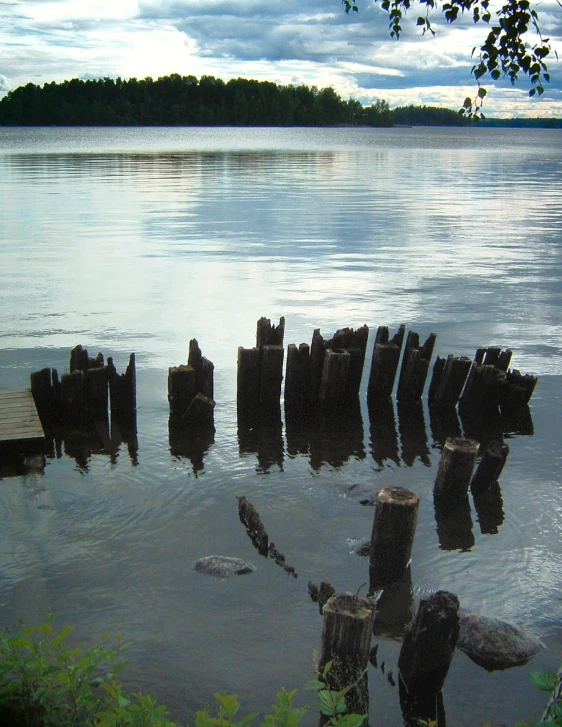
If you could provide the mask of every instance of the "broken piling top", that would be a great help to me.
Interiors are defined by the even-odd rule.
[[[406,339],[397,390],[397,398],[406,401],[418,401],[422,395],[437,335],[432,332],[421,346],[419,342],[419,335],[413,331],[409,331]]]
[[[265,345],[283,346],[285,325],[285,319],[282,315],[277,326],[271,323],[271,320],[264,317],[260,318],[257,323],[256,340],[256,347],[261,350]]]
[[[195,375],[195,394],[200,393],[212,400],[214,399],[214,365],[210,360],[203,356],[197,340],[191,338],[189,345],[188,365],[193,368]]]

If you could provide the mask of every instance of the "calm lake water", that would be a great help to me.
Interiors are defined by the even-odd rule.
[[[0,388],[26,388],[30,372],[50,365],[67,372],[70,349],[80,342],[94,356],[99,350],[123,371],[132,350],[137,356],[137,442],[129,444],[70,434],[48,458],[44,472],[4,477],[0,482],[0,597],[2,624],[38,620],[53,609],[60,624],[74,623],[76,638],[91,643],[108,630],[132,642],[126,686],[156,692],[177,720],[186,721],[219,690],[236,691],[247,710],[264,711],[280,687],[294,688],[308,681],[320,643],[321,617],[307,594],[307,581],[329,580],[339,590],[357,590],[368,578],[368,560],[353,553],[353,543],[370,537],[374,510],[359,501],[388,484],[419,491],[422,500],[411,566],[412,582],[383,612],[375,637],[387,674],[370,667],[371,725],[402,725],[397,689],[387,681],[388,669],[396,673],[402,631],[420,597],[442,588],[457,593],[463,608],[513,621],[540,637],[548,647],[526,666],[489,674],[457,650],[443,693],[448,725],[477,725],[484,720],[510,723],[541,712],[545,698],[529,684],[529,668],[557,668],[562,660],[562,509],[560,400],[562,387],[562,132],[554,130],[424,129],[0,129]],[[286,319],[285,344],[310,342],[315,327],[328,339],[340,327],[369,325],[368,362],[378,325],[437,334],[435,354],[473,355],[477,347],[495,345],[513,349],[513,367],[540,376],[528,421],[514,424],[505,436],[511,451],[500,481],[504,515],[489,526],[473,508],[467,521],[447,535],[436,523],[432,492],[443,433],[425,405],[418,419],[397,410],[383,427],[369,420],[364,402],[368,370],[363,377],[360,421],[339,431],[294,432],[286,425],[239,432],[235,405],[237,346],[254,346],[257,318]],[[191,337],[215,364],[216,438],[190,457],[171,450],[168,428],[167,367],[185,363]],[[245,494],[256,507],[272,540],[299,574],[296,579],[256,552],[238,518],[236,496]],[[193,560],[211,554],[235,555],[257,563],[252,575],[219,582],[192,571]]]

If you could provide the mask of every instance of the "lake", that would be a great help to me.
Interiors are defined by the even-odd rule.
[[[43,619],[53,609],[59,624],[75,624],[75,638],[91,644],[108,630],[131,642],[126,687],[153,691],[170,707],[173,719],[187,721],[220,690],[239,693],[245,711],[265,711],[280,687],[298,688],[309,680],[320,641],[322,619],[308,595],[307,583],[328,580],[339,590],[356,591],[368,578],[368,560],[352,551],[355,543],[370,537],[374,508],[360,504],[366,493],[395,484],[422,495],[411,566],[411,582],[386,610],[374,639],[387,670],[369,668],[370,725],[402,725],[397,688],[388,682],[388,669],[395,674],[403,629],[421,597],[443,588],[457,594],[463,608],[514,622],[541,638],[548,647],[526,666],[488,673],[457,650],[445,685],[444,702],[449,725],[511,722],[541,713],[545,697],[530,685],[530,669],[557,668],[562,660],[562,507],[560,402],[562,387],[562,131],[499,129],[0,128],[0,389],[27,388],[31,372],[49,366],[68,372],[70,350],[77,344],[112,357],[121,373],[133,351],[137,362],[137,438],[127,443],[75,434],[53,444],[43,471],[3,477],[0,483],[0,597],[3,624]],[[505,432],[510,452],[500,481],[503,515],[490,527],[473,508],[463,530],[445,539],[436,522],[432,493],[443,435],[428,409],[426,395],[417,418],[395,408],[382,430],[369,416],[364,399],[376,327],[386,325],[394,332],[401,323],[424,338],[436,332],[435,355],[473,356],[477,346],[512,348],[513,367],[539,376],[528,419]],[[238,427],[236,405],[236,348],[255,346],[256,320],[286,318],[285,344],[309,342],[318,327],[326,339],[342,326],[370,326],[359,421],[342,429],[321,428],[302,437],[284,423],[247,431]],[[178,452],[169,441],[167,388],[168,367],[185,363],[192,337],[215,366],[215,438],[194,452]],[[244,494],[255,506],[272,540],[298,574],[296,579],[257,553],[239,520],[236,497]],[[238,556],[258,565],[254,574],[217,581],[192,570],[196,558],[214,554]]]

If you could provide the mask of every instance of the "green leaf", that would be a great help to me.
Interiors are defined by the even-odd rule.
[[[556,673],[549,670],[531,671],[530,676],[532,684],[540,690],[551,693],[556,688],[558,681],[558,676]]]
[[[318,680],[310,680],[304,687],[305,690],[310,691],[317,691],[322,689],[325,687],[325,683],[322,682]]]

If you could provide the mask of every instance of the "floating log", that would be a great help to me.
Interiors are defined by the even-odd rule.
[[[127,368],[124,374],[118,374],[112,358],[108,358],[107,362],[109,377],[109,384],[111,415],[112,419],[120,420],[124,422],[128,421],[132,422],[136,417],[136,373],[135,354],[131,352]]]
[[[357,714],[368,714],[368,689],[366,671],[368,664],[375,612],[375,604],[373,600],[359,597],[349,593],[337,593],[326,602],[323,608],[322,646],[319,667],[320,674],[328,663],[333,662],[326,678],[328,689],[335,691],[354,685],[345,696],[347,711]]]
[[[473,495],[477,495],[489,489],[499,478],[505,464],[509,451],[509,446],[502,442],[493,440],[489,443],[470,483],[470,488]]]
[[[377,331],[371,363],[367,394],[367,400],[371,406],[378,400],[386,399],[391,396],[398,366],[406,326],[401,325],[393,338],[389,341],[389,332],[387,326],[380,326]]]
[[[337,408],[342,406],[346,401],[347,378],[350,361],[350,354],[344,350],[337,352],[330,349],[326,349],[319,393],[319,401],[322,406],[326,408]]]
[[[419,345],[419,337],[417,333],[409,331],[406,341],[397,392],[398,399],[409,400],[417,400],[421,398],[429,369],[429,365],[436,339],[436,334],[431,334],[422,346]]]
[[[401,678],[409,694],[435,695],[441,691],[453,656],[459,633],[459,600],[454,594],[444,591],[438,591],[426,599],[421,599],[413,626],[406,634],[400,652],[398,663]]]
[[[260,404],[265,405],[279,405],[281,393],[281,387],[283,376],[284,349],[282,345],[264,345],[260,351],[260,379],[259,390]]]
[[[479,443],[472,439],[458,438],[447,438],[443,448],[434,487],[434,494],[436,499],[461,500],[466,497],[479,448]]]
[[[286,404],[294,408],[305,408],[309,399],[309,371],[310,347],[305,343],[301,343],[298,348],[295,344],[289,344],[287,352],[286,379],[285,380],[284,399]]]
[[[433,377],[428,394],[429,404],[434,407],[443,409],[455,407],[459,399],[472,365],[471,359],[467,357],[456,357],[449,355],[444,363],[442,371],[434,385],[434,380],[437,370],[437,362],[434,368]]]
[[[260,554],[267,557],[269,549],[269,539],[264,527],[255,508],[245,496],[238,496],[238,511],[240,520],[245,527],[248,534],[254,546]]]
[[[248,348],[238,347],[237,374],[237,398],[238,406],[247,409],[252,409],[258,406],[260,398],[259,394],[260,374],[260,353],[259,348]]]
[[[212,400],[214,399],[214,365],[210,360],[203,356],[197,340],[192,338],[189,343],[188,365],[192,367],[195,373],[195,392],[200,393]]]
[[[381,588],[400,579],[406,570],[411,558],[412,546],[418,517],[420,496],[416,493],[401,487],[385,487],[378,493],[371,538],[370,560],[371,576],[371,587]]]
[[[281,317],[278,325],[271,324],[271,320],[263,317],[257,321],[256,346],[259,350],[265,345],[283,346],[285,323],[285,318]]]

